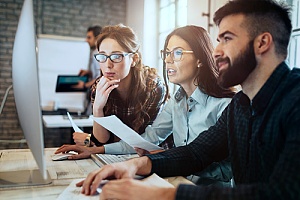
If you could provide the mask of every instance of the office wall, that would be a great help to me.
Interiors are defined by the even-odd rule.
[[[65,36],[80,37],[84,38],[88,26],[98,24],[102,26],[109,24],[126,23],[126,0],[63,0],[33,0],[35,13],[35,18],[37,34],[45,34]],[[1,0],[0,3],[0,100],[1,102],[6,90],[12,83],[11,66],[12,50],[15,34],[23,0]],[[3,112],[0,116],[0,140],[15,139],[19,139],[23,138],[23,134],[19,124],[14,101],[13,88],[9,94]],[[69,130],[65,130],[55,131],[53,130],[46,140],[50,143],[54,140],[58,140],[61,136],[60,133],[65,132],[69,135]],[[0,149],[13,148],[19,147],[19,144],[7,143],[0,143]]]

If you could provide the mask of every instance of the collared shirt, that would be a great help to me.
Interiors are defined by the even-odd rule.
[[[233,99],[216,124],[201,134],[191,143],[184,147],[174,148],[159,154],[148,155],[152,162],[152,172],[162,176],[186,175],[201,170],[210,164],[211,162],[218,161],[230,156],[234,178],[236,184],[236,188],[208,188],[196,186],[180,185],[177,190],[176,199],[249,199],[299,199],[300,195],[300,105],[300,70],[296,69],[290,70],[283,61],[275,70],[257,94],[252,101],[241,91]]]
[[[168,101],[153,123],[146,128],[145,133],[141,135],[146,140],[157,145],[164,141],[169,135],[173,133],[174,142],[175,146],[181,146],[186,145],[194,140],[200,133],[216,123],[217,119],[221,116],[221,114],[230,101],[230,98],[217,98],[206,95],[197,87],[191,96],[187,98],[184,90],[181,87]],[[120,141],[121,142],[104,145],[105,149],[105,153],[111,154],[130,153],[135,153],[135,150],[124,142]]]
[[[148,125],[153,123],[153,122],[160,110],[163,105],[163,101],[166,92],[165,87],[163,83],[159,77],[153,78],[149,77],[146,78],[146,90],[144,94],[143,93],[139,94],[141,101],[145,102],[142,113],[145,113],[141,116],[144,118],[144,123],[139,125],[133,122],[136,118],[135,112],[137,108],[136,109],[136,105],[131,105],[128,98],[128,102],[124,102],[121,98],[116,90],[113,90],[110,94],[109,99],[111,107],[110,108],[104,107],[104,115],[106,116],[115,115],[125,124],[140,134],[144,133],[145,129]],[[92,99],[92,104],[94,101],[96,88],[100,78],[100,76],[95,82],[92,87],[92,91],[91,95]],[[110,143],[116,141],[120,140],[111,132],[111,139],[106,143]],[[95,142],[97,146],[100,144],[94,136],[92,135],[93,142]],[[150,93],[150,97],[146,99],[146,93]]]

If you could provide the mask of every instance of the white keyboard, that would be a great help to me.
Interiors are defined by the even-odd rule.
[[[105,164],[109,164],[119,162],[125,161],[132,158],[137,157],[139,156],[137,154],[129,155],[119,155],[103,154],[95,154],[98,160],[103,162]]]

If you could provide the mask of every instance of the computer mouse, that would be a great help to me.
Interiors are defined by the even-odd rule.
[[[63,153],[52,155],[52,160],[55,161],[67,160],[69,156],[75,155],[78,153],[74,152],[69,152],[67,153]]]

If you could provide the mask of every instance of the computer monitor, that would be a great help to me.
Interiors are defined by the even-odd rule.
[[[34,19],[33,4],[32,0],[25,0],[24,2],[19,20],[14,42],[12,58],[12,72],[14,96],[20,124],[22,128],[25,138],[36,162],[39,169],[35,170],[9,171],[0,173],[0,187],[7,187],[31,185],[38,185],[51,183],[50,177],[46,169],[44,154],[44,144],[41,114],[38,77],[37,58],[36,36],[35,32]]]

